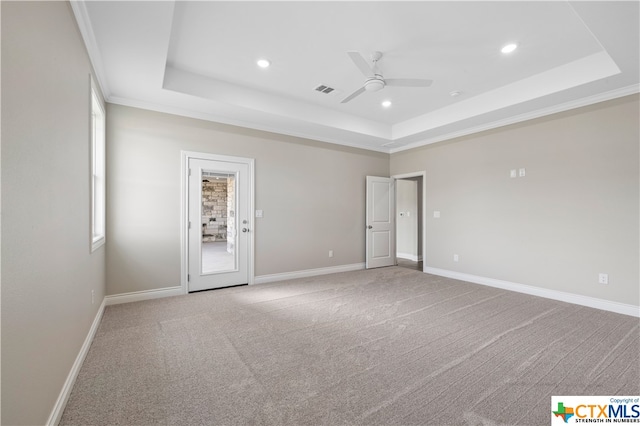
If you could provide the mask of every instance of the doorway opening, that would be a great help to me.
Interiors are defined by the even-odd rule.
[[[424,172],[394,176],[396,184],[396,257],[398,266],[415,270],[424,271],[425,235],[425,225],[424,221],[425,215]]]

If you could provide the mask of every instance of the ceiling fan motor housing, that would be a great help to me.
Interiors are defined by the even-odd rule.
[[[373,92],[381,90],[385,87],[385,83],[383,78],[381,76],[377,75],[376,76],[369,79],[365,82],[364,86],[367,91],[369,91]]]

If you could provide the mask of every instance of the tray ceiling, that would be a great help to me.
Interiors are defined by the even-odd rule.
[[[378,151],[393,152],[638,92],[639,72],[639,2],[292,2],[148,1],[140,2],[92,1],[71,2],[107,101]],[[368,58],[374,50],[384,53],[378,65],[385,78],[432,78],[431,87],[387,87],[377,92],[366,92],[346,104],[339,101],[363,85],[365,78],[345,52],[358,51]],[[499,51],[507,43],[516,43],[518,48],[508,55]],[[313,89],[321,84],[335,89],[329,95]],[[261,57],[271,63],[265,70],[255,64]],[[387,99],[393,103],[387,109],[380,104]]]

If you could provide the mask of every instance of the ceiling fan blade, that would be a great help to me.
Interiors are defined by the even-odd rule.
[[[350,101],[361,94],[366,90],[364,86],[362,87],[351,94],[342,100],[341,103],[346,103]]]
[[[367,62],[364,58],[359,52],[353,51],[346,52],[356,66],[366,77],[370,77],[375,74]]]
[[[433,80],[423,79],[385,79],[386,85],[391,86],[415,87],[427,87],[432,84]]]

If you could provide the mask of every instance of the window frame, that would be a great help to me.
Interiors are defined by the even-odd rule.
[[[93,252],[105,244],[106,240],[106,115],[103,103],[98,91],[92,78],[91,80],[90,113],[90,202],[91,221],[90,222],[90,230],[91,252]]]

